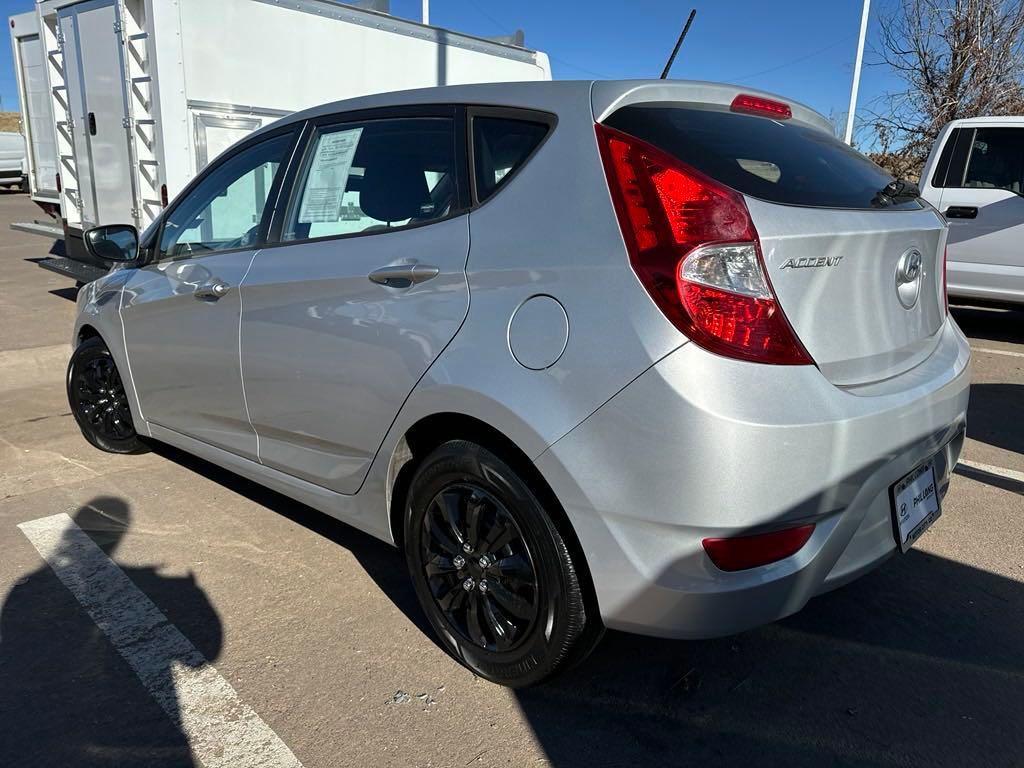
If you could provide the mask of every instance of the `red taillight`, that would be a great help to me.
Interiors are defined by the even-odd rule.
[[[160,195],[161,207],[166,208],[169,202],[167,185],[163,184],[160,188]]]
[[[773,364],[808,364],[812,361],[795,336],[778,305],[764,271],[757,234],[742,196],[682,163],[661,150],[628,134],[597,124],[599,144],[616,212],[634,271],[659,308],[676,327],[701,346],[725,356]]]
[[[792,110],[788,104],[767,98],[745,94],[740,94],[733,101],[730,107],[732,111],[769,116],[779,119],[792,119]]]
[[[703,547],[714,564],[722,571],[737,571],[762,566],[784,559],[798,552],[809,540],[814,530],[813,523],[793,528],[761,534],[728,538],[705,538],[702,542]]]
[[[62,193],[62,185],[60,173],[56,173],[56,190],[58,194]]]

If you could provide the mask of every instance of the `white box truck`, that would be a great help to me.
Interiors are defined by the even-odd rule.
[[[548,57],[514,42],[483,39],[394,17],[384,12],[327,0],[38,0],[36,15],[50,103],[61,231],[69,259],[50,259],[39,264],[85,282],[107,270],[87,255],[81,241],[83,231],[98,224],[131,223],[145,229],[178,191],[217,154],[255,129],[290,112],[321,103],[379,92],[448,84],[551,79]],[[47,170],[43,166],[31,189],[34,196],[46,195]],[[17,227],[37,232],[31,224]]]

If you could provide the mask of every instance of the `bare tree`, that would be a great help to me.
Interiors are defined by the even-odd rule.
[[[1024,114],[1024,0],[901,0],[880,19],[880,36],[874,51],[879,63],[890,67],[904,83],[904,90],[887,93],[879,102],[880,108],[871,115],[877,154],[885,159],[887,168],[904,176],[918,173],[936,136],[944,124],[953,119],[981,115]]]

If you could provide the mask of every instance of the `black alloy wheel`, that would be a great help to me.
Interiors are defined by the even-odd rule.
[[[475,483],[458,483],[445,487],[429,504],[422,523],[421,554],[426,579],[438,608],[461,638],[489,651],[510,651],[521,643],[538,618],[537,577],[530,552],[519,526],[498,499]]]
[[[570,551],[549,514],[525,480],[504,460],[480,444],[454,439],[433,450],[418,465],[410,483],[405,511],[404,546],[408,568],[420,603],[443,646],[474,673],[496,683],[517,687],[532,685],[585,658],[604,632],[598,615],[586,611],[583,590]]]
[[[67,380],[68,399],[73,414],[85,438],[98,449],[113,453],[136,453],[143,449],[134,426],[123,382],[111,353],[100,338],[94,337],[84,341],[76,348],[69,365]]]

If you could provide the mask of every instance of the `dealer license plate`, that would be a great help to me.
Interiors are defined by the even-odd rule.
[[[941,508],[935,470],[935,460],[932,459],[914,470],[897,482],[892,488],[892,496],[895,536],[901,551],[906,552],[913,544],[932,524],[941,515]]]

